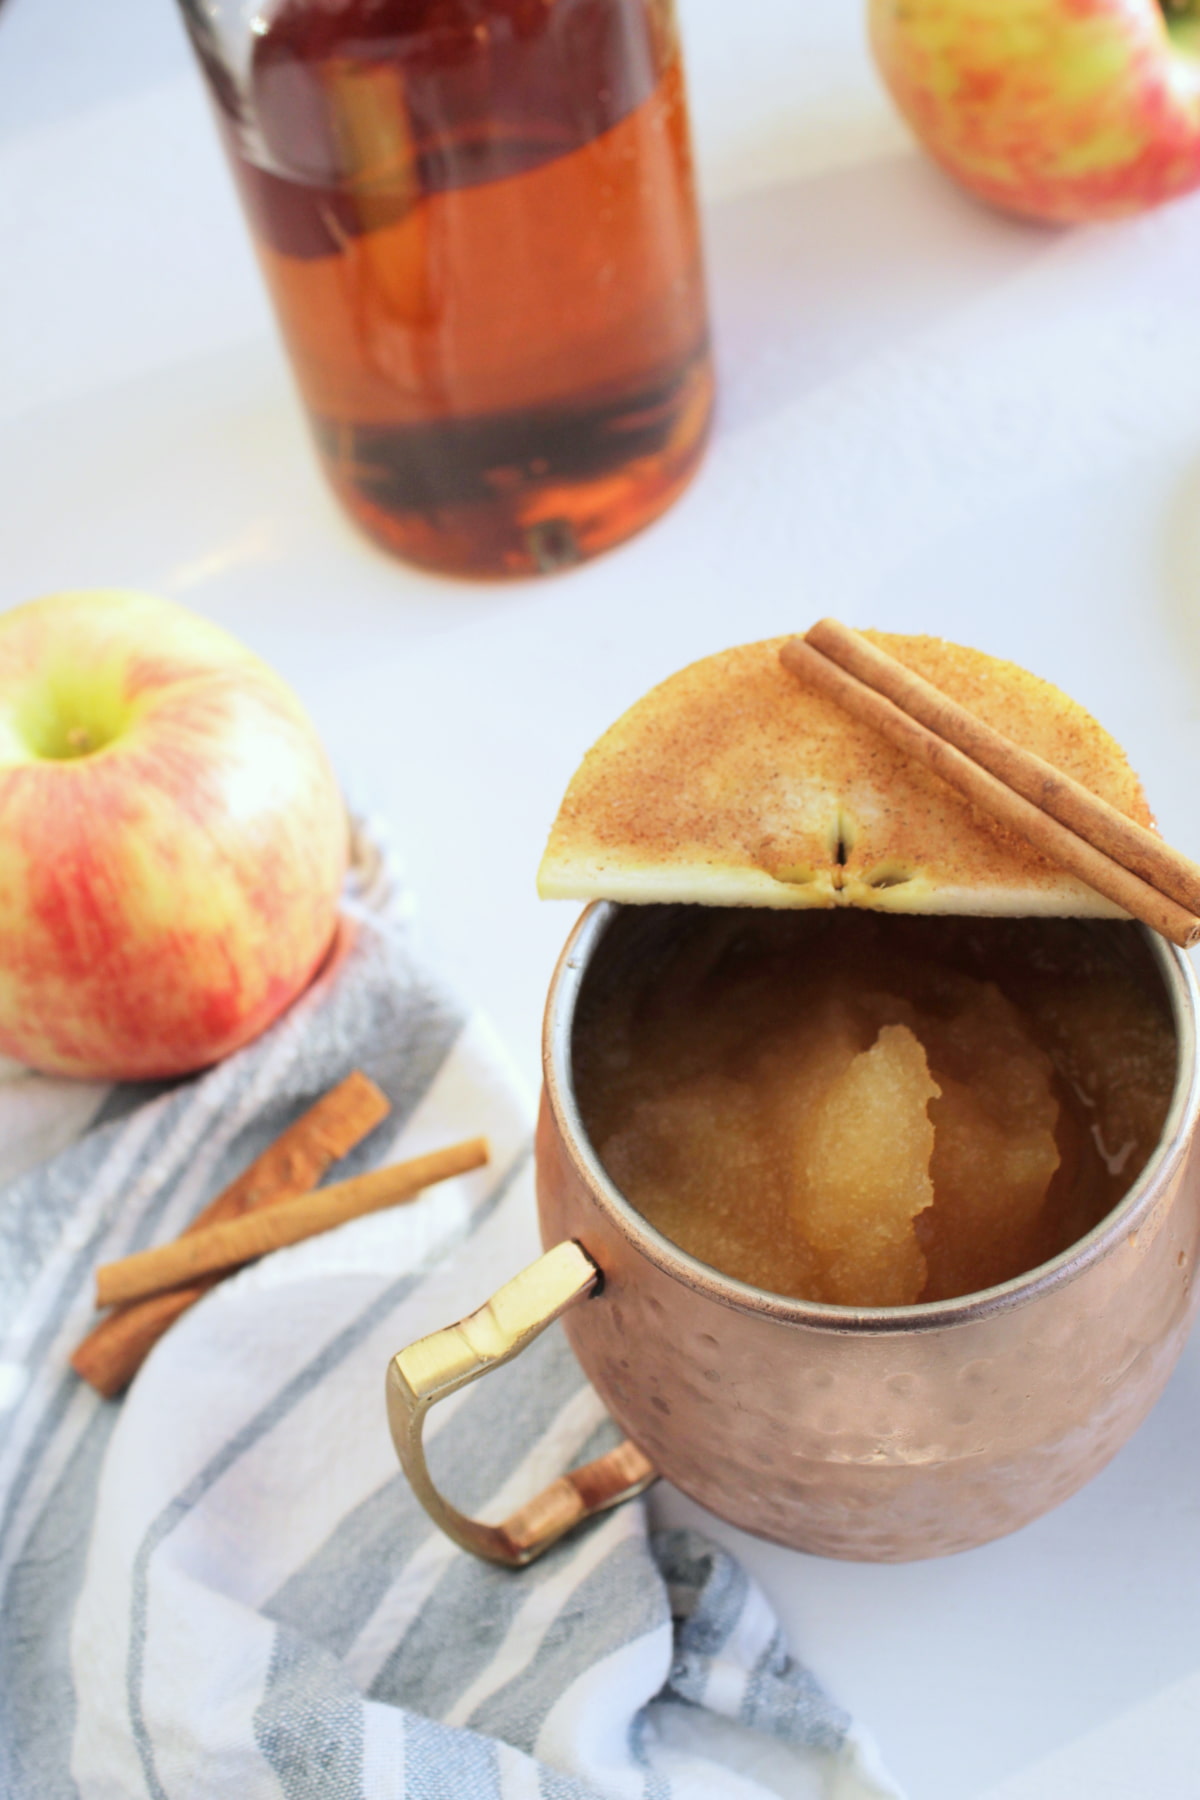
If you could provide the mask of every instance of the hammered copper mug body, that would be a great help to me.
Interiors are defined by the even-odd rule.
[[[948,1302],[861,1310],[780,1297],[730,1279],[679,1249],[642,1219],[609,1178],[589,1143],[574,1093],[572,1049],[581,991],[649,952],[656,910],[597,903],[584,914],[563,951],[548,997],[544,1043],[545,1084],[537,1140],[537,1187],[542,1242],[558,1247],[520,1279],[544,1283],[540,1296],[513,1283],[469,1321],[393,1359],[393,1431],[407,1469],[429,1484],[414,1449],[422,1406],[511,1354],[557,1315],[585,1372],[630,1441],[608,1459],[563,1481],[500,1530],[451,1516],[431,1489],[421,1496],[460,1543],[505,1561],[526,1562],[574,1520],[643,1488],[655,1469],[701,1505],[749,1532],[810,1553],[867,1560],[907,1560],[967,1549],[1014,1530],[1069,1496],[1114,1455],[1157,1400],[1183,1346],[1195,1310],[1194,1265],[1200,1242],[1200,1170],[1197,1166],[1196,984],[1186,957],[1147,931],[1140,953],[1166,990],[1178,1045],[1175,1089],[1158,1148],[1127,1195],[1093,1231],[1054,1260],[1002,1286]],[[433,1350],[422,1399],[421,1354]]]

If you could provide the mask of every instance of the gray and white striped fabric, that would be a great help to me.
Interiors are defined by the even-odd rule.
[[[347,906],[353,940],[341,960],[269,1034],[207,1075],[164,1092],[68,1087],[18,1077],[0,1085],[0,1130],[10,1162],[55,1150],[0,1193],[0,1793],[19,1800],[634,1800],[761,1800],[767,1793],[857,1800],[896,1794],[859,1731],[788,1652],[764,1597],[730,1558],[690,1532],[648,1534],[643,1503],[611,1513],[517,1576],[467,1558],[435,1532],[399,1474],[386,1430],[381,1389],[388,1357],[405,1342],[463,1313],[535,1255],[528,1119],[486,1028],[426,974],[380,865],[364,852]],[[168,1237],[320,1092],[358,1065],[390,1094],[393,1114],[338,1174],[481,1131],[492,1138],[493,1165],[400,1208],[274,1255],[220,1286],[166,1336],[121,1404],[103,1403],[69,1372],[68,1354],[89,1323],[94,1264]],[[431,1420],[431,1452],[439,1478],[463,1506],[496,1517],[571,1462],[598,1454],[613,1432],[557,1330],[508,1369],[441,1406]]]

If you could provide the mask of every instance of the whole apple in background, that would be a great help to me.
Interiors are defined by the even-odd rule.
[[[1138,212],[1200,185],[1200,0],[1164,9],[1156,0],[870,0],[870,32],[877,63],[897,105],[918,138],[943,167],[977,195],[1011,212],[1051,222],[1095,221]]]
[[[173,604],[126,591],[54,594],[0,616],[0,1051],[44,1071],[101,1078],[154,1078],[180,1074],[214,1062],[262,1031],[307,984],[331,944],[347,850],[347,817],[323,748],[297,698],[279,677],[227,633]]]

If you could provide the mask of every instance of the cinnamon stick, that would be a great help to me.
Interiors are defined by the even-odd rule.
[[[360,1216],[413,1198],[427,1186],[484,1165],[490,1157],[486,1138],[474,1138],[233,1219],[193,1231],[172,1242],[99,1267],[96,1274],[97,1304],[101,1306],[151,1295],[210,1273],[226,1272],[284,1246],[297,1243]]]
[[[1177,944],[1188,948],[1200,940],[1200,918],[1059,821],[931,729],[802,638],[791,638],[779,652],[784,665],[804,680],[821,689],[853,715],[873,727],[909,757],[928,768],[1000,823],[1022,836],[1042,854]],[[1027,755],[1012,745],[1016,757]]]
[[[657,1479],[658,1470],[628,1438],[597,1458],[559,1478],[532,1500],[509,1516],[499,1526],[511,1549],[519,1554],[560,1537],[581,1520],[629,1496],[635,1488],[640,1491]]]
[[[858,632],[829,617],[816,623],[804,636],[811,646],[887,698],[1041,809],[1193,913],[1200,913],[1200,866],[1169,846],[1158,836],[1036,754],[1024,749]]]
[[[315,1187],[327,1170],[365,1138],[390,1111],[389,1101],[375,1083],[357,1070],[319,1099],[202,1211],[187,1229],[194,1231],[304,1193]],[[105,1397],[113,1398],[127,1386],[160,1336],[220,1278],[213,1276],[117,1309],[88,1333],[70,1359],[75,1370]]]

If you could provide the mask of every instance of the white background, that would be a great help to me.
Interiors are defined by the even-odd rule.
[[[836,613],[854,623],[948,635],[1021,662],[1072,691],[1126,743],[1170,839],[1200,855],[1200,311],[1200,201],[1111,229],[1049,232],[993,217],[954,192],[911,147],[874,79],[853,0],[682,0],[722,389],[717,434],[703,473],[669,517],[631,545],[567,577],[491,588],[438,581],[389,562],[344,524],[318,477],[198,81],[169,0],[0,0],[0,606],[64,586],[134,585],[172,595],[233,628],[291,679],[309,706],[356,801],[388,822],[438,953],[490,1013],[533,1089],[544,987],[575,909],[537,903],[533,875],[560,793],[585,746],[647,686],[697,655]],[[892,1568],[836,1564],[785,1553],[706,1521],[762,1578],[802,1654],[877,1736],[913,1800],[1192,1800],[1200,1793],[1200,1365],[1193,1346],[1151,1422],[1088,1491],[1014,1539],[941,1563]],[[659,1492],[661,1516],[702,1519],[680,1496]]]

